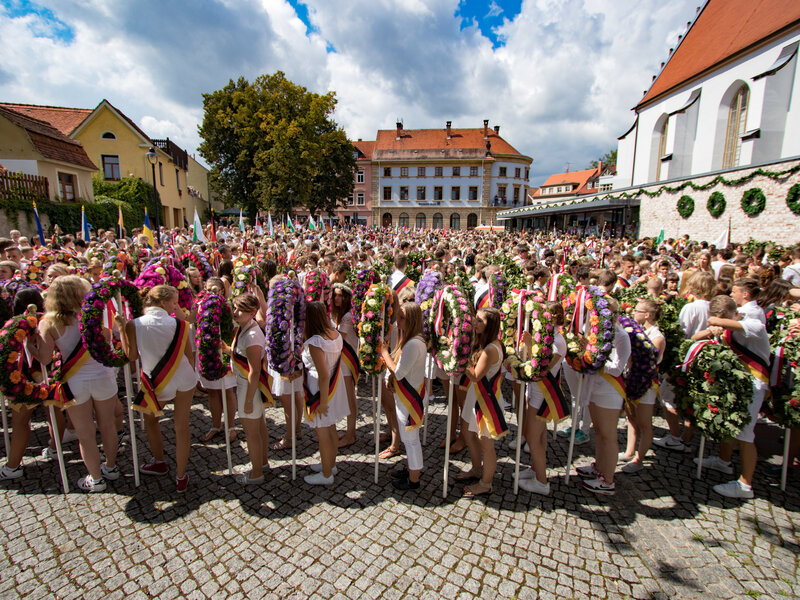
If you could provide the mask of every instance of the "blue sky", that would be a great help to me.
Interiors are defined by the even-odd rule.
[[[539,184],[551,173],[581,168],[616,145],[616,138],[634,122],[632,110],[687,23],[695,17],[696,0],[319,0],[19,0],[0,0],[0,101],[92,108],[106,97],[153,137],[169,137],[193,152],[199,142],[197,126],[202,119],[202,96],[241,76],[250,79],[282,69],[291,80],[319,93],[335,90],[338,101],[335,118],[352,139],[373,139],[378,129],[392,128],[399,117],[407,128],[443,127],[449,119],[455,127],[481,127],[484,119],[501,126],[501,135],[521,152],[534,158],[532,181]]]

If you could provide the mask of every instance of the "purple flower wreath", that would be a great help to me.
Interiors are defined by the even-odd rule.
[[[381,277],[372,269],[362,269],[357,272],[351,283],[353,291],[352,303],[354,324],[357,326],[361,319],[362,310],[362,306],[368,290],[370,286],[379,282]]]
[[[23,346],[25,339],[34,333],[38,325],[39,320],[37,316],[32,314],[28,314],[15,317],[6,322],[0,331],[0,391],[14,404],[38,405],[47,400],[53,393],[55,386],[38,383],[28,380],[18,366],[20,356],[25,352]]]
[[[3,323],[13,316],[13,306],[17,293],[23,289],[38,289],[36,285],[28,282],[20,276],[15,276],[10,279],[4,280],[0,280],[0,323]]]
[[[232,312],[229,304],[221,295],[210,293],[203,296],[198,304],[196,345],[198,349],[200,374],[206,379],[211,381],[221,379],[229,372],[229,361],[224,361],[220,351],[221,339],[229,343],[232,339],[233,327]]]
[[[103,334],[103,314],[108,302],[116,297],[118,291],[129,304],[133,319],[142,315],[142,302],[136,287],[130,281],[106,278],[93,284],[91,289],[84,299],[79,327],[84,346],[95,361],[108,367],[120,367],[128,362],[118,339],[113,339],[113,345],[109,345]]]
[[[506,291],[507,287],[501,271],[495,271],[491,276],[490,283],[492,291],[492,306],[497,309],[500,310],[506,298]]]
[[[185,253],[181,257],[181,262],[184,267],[194,266],[198,269],[202,276],[203,280],[210,278],[213,274],[213,270],[206,256],[201,252],[193,249],[192,251]]]
[[[140,274],[133,283],[137,287],[143,289],[150,289],[158,285],[170,285],[174,287],[178,290],[180,307],[187,311],[191,309],[193,298],[192,294],[185,277],[175,266],[162,264],[160,260],[151,261],[151,262]]]
[[[433,303],[433,296],[443,285],[443,281],[441,275],[438,271],[428,271],[421,278],[417,286],[415,294],[415,302],[419,305],[422,310],[423,326],[423,333],[426,340],[430,340],[430,335],[428,321],[430,310]]]
[[[266,329],[267,343],[267,354],[270,368],[283,376],[289,376],[301,367],[305,323],[306,301],[302,288],[295,280],[287,278],[276,280],[269,291],[267,301]],[[292,332],[292,319],[294,327]]]
[[[319,269],[313,269],[308,272],[305,277],[305,297],[307,302],[321,301],[327,306],[329,305],[330,285],[328,277],[326,273]]]
[[[626,315],[619,316],[619,322],[628,335],[631,345],[631,366],[624,378],[627,402],[635,406],[657,380],[658,367],[657,362],[658,350],[638,323]]]
[[[608,305],[608,297],[603,289],[595,286],[588,286],[589,296],[585,302],[588,318],[588,332],[582,342],[570,331],[566,336],[568,350],[566,360],[569,365],[576,371],[588,374],[599,372],[607,361],[613,346],[615,321],[614,316]]]

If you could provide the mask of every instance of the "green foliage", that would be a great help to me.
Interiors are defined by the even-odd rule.
[[[321,212],[332,213],[352,192],[355,166],[354,148],[343,131],[330,117],[336,105],[335,93],[331,92],[324,95],[309,92],[303,87],[288,81],[283,72],[279,71],[272,75],[262,75],[251,84],[241,76],[235,83],[232,79],[223,89],[203,95],[204,117],[198,133],[204,139],[198,150],[211,166],[212,185],[222,192],[226,204],[242,206],[252,215],[259,209],[279,214],[287,213],[295,206],[305,206],[314,214]]]
[[[800,214],[800,182],[792,186],[787,194],[786,203],[790,210],[795,214]]]
[[[766,199],[764,192],[759,188],[750,188],[742,195],[741,206],[744,212],[749,216],[757,216],[765,209]]]
[[[612,165],[616,165],[617,161],[617,149],[615,148],[610,150],[598,159],[592,161],[590,167],[596,168],[601,161],[604,166]]]
[[[722,215],[726,207],[726,200],[721,191],[715,191],[710,196],[707,202],[707,208],[712,217],[717,218]]]
[[[688,195],[684,195],[678,200],[677,205],[677,210],[681,217],[685,219],[690,217],[693,214],[695,206],[694,200]]]

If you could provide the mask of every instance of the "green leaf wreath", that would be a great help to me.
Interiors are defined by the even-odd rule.
[[[741,206],[744,212],[749,216],[757,216],[764,210],[766,203],[766,198],[764,192],[759,188],[750,188],[742,195]]]
[[[721,191],[715,191],[710,196],[707,202],[707,208],[712,217],[717,218],[723,214],[726,208],[726,200]]]
[[[677,208],[678,212],[682,218],[687,219],[693,214],[695,206],[694,200],[688,195],[684,195],[678,200],[677,204]]]

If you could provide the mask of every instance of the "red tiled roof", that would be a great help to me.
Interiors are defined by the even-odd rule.
[[[376,145],[376,141],[364,141],[360,140],[355,142],[352,142],[353,146],[362,154],[364,159],[372,159],[373,152]]]
[[[379,130],[375,144],[375,151],[382,151],[389,150],[398,151],[431,150],[455,150],[460,149],[485,151],[487,139],[484,139],[484,128],[464,129],[451,129],[449,140],[446,129],[441,129],[401,129],[399,135],[399,141],[397,130]],[[491,145],[491,152],[503,154],[521,154],[491,128],[489,128],[487,137]]]
[[[638,104],[637,109],[692,79],[777,33],[790,27],[800,25],[800,3],[796,0],[709,0],[646,94]]]
[[[0,106],[8,108],[18,113],[46,122],[63,134],[69,136],[74,129],[93,111],[89,109],[73,108],[11,103],[0,103]]]
[[[554,185],[577,184],[579,189],[585,186],[588,180],[593,176],[597,174],[597,168],[596,167],[584,170],[562,173],[552,175],[543,183],[541,187],[549,187]]]
[[[0,114],[16,125],[24,129],[27,133],[33,145],[44,157],[73,164],[93,170],[97,170],[97,166],[92,162],[79,142],[68,137],[46,122],[9,108],[7,105],[0,105]]]

